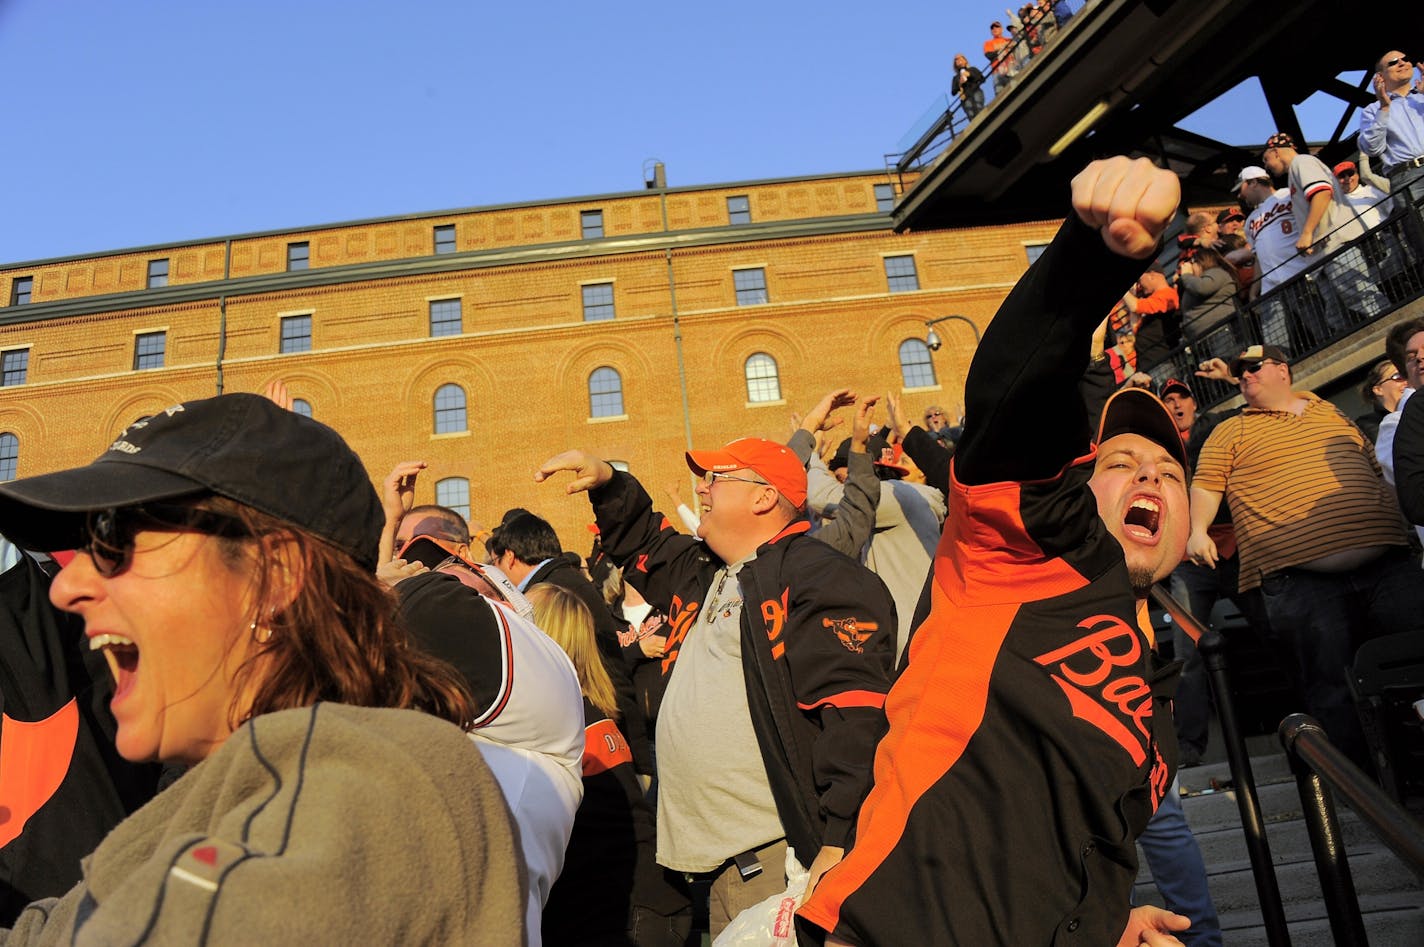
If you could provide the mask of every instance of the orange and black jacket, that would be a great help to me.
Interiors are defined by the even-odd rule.
[[[799,914],[807,941],[831,931],[853,944],[1113,944],[1125,928],[1137,868],[1134,843],[1171,780],[1175,751],[1168,701],[1171,673],[1157,668],[1120,545],[1101,522],[1090,486],[1094,457],[1084,404],[1076,395],[1096,323],[1144,266],[1109,254],[1097,233],[1072,219],[1012,292],[986,331],[966,379],[966,426],[951,463],[949,514],[901,670],[886,705],[889,730],[877,750],[874,785],[861,810],[853,849],[822,880]]]
[[[874,747],[886,728],[883,710],[894,654],[895,606],[882,581],[862,565],[808,536],[809,523],[798,519],[765,545],[737,574],[743,599],[741,638],[749,708],[781,822],[799,859],[808,865],[822,845],[847,846],[858,808],[869,788]],[[703,544],[680,532],[652,507],[651,499],[634,478],[617,471],[610,482],[590,492],[604,547],[648,602],[668,615],[669,637],[661,668],[664,683],[675,670],[682,643],[702,626],[700,611],[713,577],[723,564]],[[715,778],[715,761],[709,760],[708,779]]]

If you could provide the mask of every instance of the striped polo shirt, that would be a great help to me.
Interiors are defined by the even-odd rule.
[[[1258,587],[1264,575],[1350,549],[1407,543],[1396,499],[1384,481],[1371,446],[1360,430],[1333,405],[1306,391],[1299,394],[1308,404],[1300,416],[1288,410],[1247,409],[1217,426],[1202,447],[1192,486],[1225,495],[1236,530],[1241,552],[1240,591]]]

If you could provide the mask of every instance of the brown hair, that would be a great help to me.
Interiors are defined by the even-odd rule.
[[[526,596],[533,606],[535,623],[568,654],[575,668],[583,696],[612,720],[617,721],[618,713],[614,686],[601,658],[595,638],[593,618],[587,606],[571,590],[549,583],[539,583],[528,589]]]
[[[234,570],[251,568],[255,629],[271,629],[234,676],[233,726],[248,718],[325,701],[363,706],[414,709],[442,718],[467,729],[476,716],[475,703],[457,670],[414,647],[398,614],[393,594],[348,554],[278,518],[225,498],[213,497],[202,505],[240,518],[256,538],[220,539],[223,560]],[[296,586],[288,603],[280,576],[291,575]],[[244,695],[252,697],[248,707],[237,706]]]

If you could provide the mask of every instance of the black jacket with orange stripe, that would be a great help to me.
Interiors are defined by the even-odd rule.
[[[1089,484],[1095,457],[1076,384],[1088,361],[1092,330],[1145,265],[1110,254],[1099,235],[1072,218],[1000,308],[984,335],[966,380],[966,428],[953,457],[947,520],[904,662],[886,705],[889,729],[877,752],[874,786],[860,813],[853,850],[825,876],[799,913],[804,940],[817,941],[828,931],[855,945],[930,944],[1100,945],[1116,943],[1128,920],[1130,893],[1137,871],[1134,841],[1172,780],[1176,746],[1168,703],[1172,671],[1158,668],[1121,547],[1102,522]]]
[[[742,654],[751,717],[786,838],[807,866],[822,845],[847,846],[857,811],[869,788],[875,746],[885,729],[883,702],[890,685],[896,623],[895,606],[882,581],[862,565],[807,535],[809,523],[799,519],[757,550],[757,556],[737,573],[744,603],[741,626]],[[651,499],[634,478],[617,471],[610,482],[589,492],[605,549],[649,602],[668,615],[669,639],[661,667],[664,683],[676,668],[681,643],[697,630],[700,610],[714,576],[723,564],[703,544],[680,532],[653,509]],[[715,761],[709,761],[708,779],[715,779]]]

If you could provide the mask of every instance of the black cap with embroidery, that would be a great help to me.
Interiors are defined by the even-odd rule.
[[[101,456],[89,465],[0,484],[0,532],[22,547],[42,551],[75,548],[83,544],[86,515],[92,511],[215,493],[286,521],[344,551],[368,568],[374,569],[384,516],[379,498],[358,456],[333,429],[252,394],[229,394],[173,406],[127,427]]]

